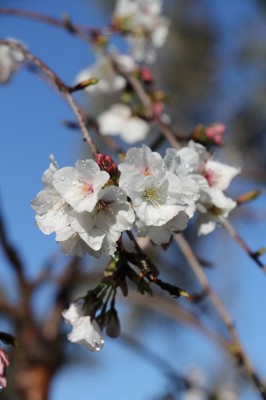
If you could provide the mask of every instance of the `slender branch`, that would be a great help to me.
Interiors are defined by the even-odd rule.
[[[187,325],[192,327],[195,329],[205,337],[207,337],[219,345],[220,348],[227,353],[229,352],[229,343],[222,335],[207,327],[199,320],[198,316],[193,314],[192,312],[187,309],[183,308],[180,304],[172,300],[159,295],[151,297],[145,296],[141,296],[134,291],[130,291],[130,292],[126,298],[122,297],[123,301],[127,301],[131,304],[149,309],[156,313],[162,314],[173,321]]]
[[[19,9],[4,8],[0,8],[0,15],[6,15],[25,18],[33,20],[64,29],[69,33],[77,36],[84,41],[91,44],[92,42],[92,37],[96,35],[105,34],[110,34],[111,30],[110,29],[106,30],[100,30],[96,28],[90,28],[86,26],[80,26],[82,25],[73,24],[71,20],[67,17],[60,19],[35,12]]]
[[[131,86],[135,92],[145,108],[147,113],[148,118],[152,119],[161,129],[164,136],[174,148],[179,149],[180,147],[178,141],[178,137],[171,129],[168,125],[164,123],[161,117],[155,115],[153,110],[151,98],[139,80],[135,78],[132,74],[126,73],[120,69],[118,64],[113,57],[109,53],[109,57],[116,71],[123,76],[124,76],[127,81]]]
[[[176,234],[175,239],[182,253],[189,263],[201,286],[204,291],[209,297],[227,329],[232,339],[231,348],[231,353],[235,358],[237,362],[244,365],[247,374],[261,395],[262,399],[266,400],[266,387],[257,374],[246,353],[242,345],[239,337],[235,328],[233,320],[220,299],[210,286],[207,277],[204,272],[202,267],[198,261],[192,250],[190,246],[182,234]]]
[[[224,219],[220,220],[220,221],[222,225],[235,241],[245,252],[263,271],[265,274],[266,272],[266,267],[261,261],[259,258],[261,253],[252,251],[247,244],[243,239],[235,230],[228,220]]]
[[[20,44],[7,40],[0,39],[0,45],[4,45],[8,46],[12,49],[16,50],[20,52],[24,55],[26,59],[33,63],[40,68],[43,72],[55,85],[60,92],[64,97],[69,104],[73,111],[76,117],[82,133],[84,140],[88,145],[94,157],[96,157],[98,152],[92,140],[86,125],[86,121],[84,119],[82,114],[71,93],[71,87],[65,84],[57,74],[40,59],[20,45]]]

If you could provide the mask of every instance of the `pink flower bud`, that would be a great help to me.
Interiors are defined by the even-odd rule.
[[[6,369],[9,365],[10,364],[9,359],[7,354],[4,350],[0,348],[0,387],[1,389],[6,388],[7,384],[6,373]]]
[[[150,68],[143,66],[144,67],[140,67],[140,77],[142,81],[148,84],[154,83],[153,82],[153,74]]]
[[[165,108],[164,103],[159,101],[158,101],[154,103],[152,107],[153,107],[153,111],[154,113],[157,117],[161,117],[163,112]]]
[[[225,125],[224,125],[220,123],[214,123],[216,124],[209,125],[205,130],[205,134],[207,138],[211,139],[212,142],[218,145],[221,145],[222,143],[222,139],[225,132]]]
[[[96,162],[99,166],[101,170],[108,172],[111,177],[117,174],[118,170],[117,168],[117,164],[114,162],[110,156],[99,153],[100,154],[97,154]]]

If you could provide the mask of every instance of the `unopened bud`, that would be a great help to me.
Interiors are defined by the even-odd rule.
[[[213,143],[218,145],[222,145],[222,139],[225,132],[225,125],[224,125],[220,123],[214,123],[216,124],[209,125],[209,126],[205,128],[205,133],[206,137],[212,141]]]
[[[1,347],[0,349],[0,385],[1,389],[6,388],[7,384],[6,371],[6,369],[9,365],[10,364],[8,356],[6,352]]]
[[[96,161],[99,166],[101,170],[108,172],[111,177],[111,178],[117,175],[118,174],[118,170],[117,165],[112,159],[109,155],[104,155],[100,153],[98,155],[97,153]]]
[[[148,84],[152,84],[153,82],[153,74],[150,68],[146,66],[142,66],[144,67],[140,67],[139,71],[141,80],[145,83]]]
[[[89,86],[97,84],[100,80],[99,78],[95,77],[85,80],[70,88],[70,91],[73,92],[82,90],[88,87]]]
[[[106,333],[109,337],[114,338],[116,338],[120,336],[121,331],[120,322],[117,312],[114,308],[111,308],[106,314],[106,325],[105,323],[106,329]]]
[[[245,203],[246,203],[255,199],[261,194],[261,190],[254,189],[237,197],[236,201],[238,205]]]
[[[222,141],[225,131],[225,125],[224,125],[220,123],[215,123],[205,127],[200,124],[196,126],[192,134],[192,139],[196,141],[200,142],[204,144],[209,143],[217,145],[222,145]]]

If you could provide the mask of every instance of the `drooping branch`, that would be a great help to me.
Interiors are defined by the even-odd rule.
[[[222,320],[230,335],[232,340],[230,347],[231,349],[231,353],[239,364],[244,366],[247,374],[259,392],[262,399],[266,400],[266,387],[264,382],[259,377],[245,351],[235,328],[233,320],[218,296],[211,287],[207,277],[203,270],[203,269],[190,246],[182,234],[176,234],[175,239],[180,249],[196,276],[203,290],[210,299],[217,312]]]
[[[233,226],[229,223],[229,221],[225,219],[221,219],[220,222],[225,229],[231,236],[235,241],[244,251],[262,270],[265,274],[266,272],[266,267],[260,259],[261,255],[259,251],[252,251],[248,245],[244,240],[236,231]]]
[[[70,20],[68,16],[64,17],[60,19],[39,13],[26,10],[18,9],[4,8],[0,7],[0,15],[6,15],[34,20],[38,22],[41,22],[55,27],[64,29],[69,33],[78,37],[87,43],[91,44],[93,39],[96,35],[107,35],[111,33],[111,28],[101,30],[97,28],[92,28],[75,24]]]
[[[36,56],[27,50],[19,44],[9,40],[0,39],[0,45],[4,45],[8,46],[12,49],[21,52],[25,57],[28,60],[34,64],[43,71],[43,72],[54,84],[60,92],[64,97],[72,109],[76,117],[82,133],[84,140],[88,145],[93,155],[96,159],[98,152],[95,146],[91,137],[85,121],[81,112],[72,95],[72,87],[65,84],[57,74],[40,59]]]
[[[8,236],[7,230],[4,222],[2,214],[0,209],[0,242],[4,252],[4,254],[6,258],[16,275],[17,280],[20,288],[24,292],[27,285],[27,284],[25,276],[25,267],[23,262],[18,252],[12,244]]]

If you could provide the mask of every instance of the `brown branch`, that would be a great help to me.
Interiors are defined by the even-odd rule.
[[[20,311],[19,307],[17,307],[11,304],[11,303],[4,299],[0,298],[0,313],[4,315],[8,318],[13,322],[15,322],[19,319],[21,314]]]
[[[164,136],[174,148],[179,149],[180,147],[178,141],[178,137],[167,124],[166,125],[160,117],[155,115],[152,107],[152,103],[151,99],[149,95],[146,91],[141,82],[131,74],[125,72],[120,69],[118,64],[113,57],[109,53],[109,57],[115,69],[120,75],[124,76],[127,81],[133,89],[142,103],[146,110],[147,117],[154,121],[161,129]]]
[[[26,284],[27,285],[25,276],[24,271],[25,270],[23,262],[17,250],[12,245],[8,236],[3,217],[0,211],[0,242],[2,246],[4,253],[4,254],[10,265],[13,269],[16,274],[17,279],[19,283],[21,290],[25,289]]]
[[[40,59],[27,50],[19,44],[12,41],[0,39],[0,45],[4,45],[8,46],[12,49],[16,50],[20,52],[24,55],[26,59],[33,63],[40,68],[47,77],[54,83],[57,88],[62,94],[72,109],[76,117],[82,133],[84,140],[88,145],[91,151],[93,156],[96,157],[98,152],[92,140],[81,112],[78,106],[72,96],[71,91],[71,87],[65,84],[57,74]]]
[[[231,348],[231,353],[239,364],[244,366],[247,374],[261,395],[262,399],[266,400],[266,386],[258,376],[245,351],[235,328],[233,320],[220,299],[210,286],[207,277],[204,272],[202,267],[193,252],[190,246],[182,234],[176,234],[175,239],[181,251],[191,267],[199,282],[203,290],[209,297],[212,303],[228,331],[232,339]]]

